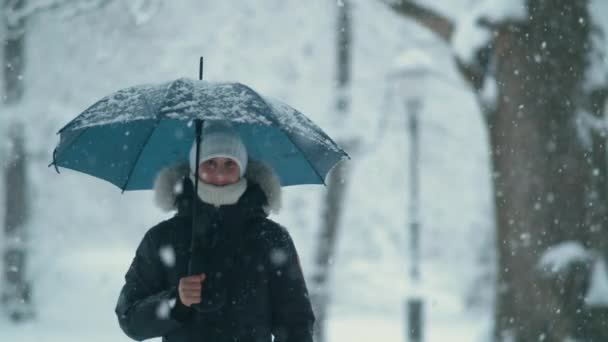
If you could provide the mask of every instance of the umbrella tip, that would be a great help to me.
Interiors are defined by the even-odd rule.
[[[60,174],[60,172],[57,165],[53,162],[52,162],[47,166],[50,167],[54,166],[56,173]]]
[[[56,163],[56,159],[57,149],[54,149],[53,154],[53,158],[52,162],[47,166],[49,167],[54,166],[55,170],[59,175],[60,173],[60,172]]]

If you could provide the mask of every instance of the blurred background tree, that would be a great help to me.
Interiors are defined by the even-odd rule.
[[[344,204],[344,198],[348,183],[348,162],[341,162],[331,171],[327,178],[327,190],[324,194],[324,203],[322,207],[321,224],[316,250],[315,267],[312,279],[312,301],[316,317],[315,330],[315,340],[319,342],[326,342],[326,332],[327,316],[328,308],[331,302],[330,281],[330,276],[332,272],[332,259],[336,253],[336,247],[339,236],[341,220]],[[337,126],[350,120],[349,113],[351,107],[350,100],[351,65],[352,54],[351,50],[352,38],[350,0],[341,0],[336,8],[335,53],[336,78],[335,97],[335,121]],[[336,142],[350,153],[354,152],[354,142],[350,136],[355,134],[352,132],[342,132],[342,136]]]
[[[26,278],[27,238],[27,224],[28,208],[27,191],[28,187],[27,164],[23,119],[14,115],[11,119],[3,118],[8,127],[9,160],[4,169],[4,218],[3,279],[1,299],[3,310],[14,321],[22,321],[32,316],[30,285]],[[25,49],[26,17],[18,15],[26,6],[26,0],[4,0],[2,4],[2,21],[4,25],[5,39],[2,44],[3,86],[3,102],[9,111],[19,104],[23,96],[24,90],[22,79],[25,66]]]
[[[26,114],[17,110],[23,99],[27,83],[24,79],[28,51],[26,42],[27,22],[36,15],[48,12],[54,12],[60,16],[74,16],[102,8],[114,0],[94,0],[90,1],[76,0],[31,1],[23,0],[2,0],[0,8],[0,21],[3,25],[2,54],[2,99],[7,113],[0,120],[6,130],[9,148],[7,155],[8,161],[4,164],[3,175],[4,208],[3,271],[0,300],[5,313],[16,323],[32,318],[35,311],[31,300],[32,285],[27,277],[28,241],[28,221],[30,214],[30,188],[28,172],[28,161],[27,132],[28,120],[33,120],[32,113]]]
[[[596,68],[598,46],[594,46],[594,35],[603,35],[591,20],[588,1],[544,0],[510,1],[479,1],[468,18],[457,22],[415,1],[387,2],[398,14],[415,21],[433,31],[445,42],[454,46],[454,57],[463,78],[475,93],[486,124],[491,148],[496,217],[498,258],[498,277],[496,287],[494,336],[496,341],[563,341],[569,338],[581,338],[586,341],[605,341],[607,332],[592,328],[591,309],[585,300],[591,277],[591,266],[607,247],[608,232],[606,206],[606,136],[603,121],[606,86],[605,70]],[[475,43],[477,33],[483,37]]]

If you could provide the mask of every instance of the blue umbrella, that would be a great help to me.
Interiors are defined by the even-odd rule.
[[[285,104],[262,96],[250,88],[240,83],[215,83],[199,80],[179,79],[171,82],[154,85],[142,85],[123,89],[98,101],[70,122],[59,131],[60,141],[53,154],[53,161],[49,166],[69,168],[109,181],[124,191],[152,189],[155,178],[162,168],[188,159],[189,151],[194,141],[200,142],[204,122],[229,122],[243,140],[250,158],[263,161],[271,165],[277,174],[283,186],[302,184],[323,184],[327,174],[340,160],[349,157],[323,131],[301,113]],[[221,291],[211,291],[217,295],[206,296],[214,300],[204,301],[196,307],[198,311],[205,312],[217,310],[225,301]],[[192,215],[193,236],[190,250],[195,251],[201,247],[197,235],[196,215]],[[190,259],[188,274],[192,274],[196,260]],[[198,166],[199,153],[197,143],[196,157]],[[199,182],[195,182],[194,198]]]
[[[242,83],[219,83],[182,78],[168,83],[136,86],[117,91],[94,104],[70,122],[59,131],[60,141],[54,152],[52,165],[76,170],[108,181],[124,191],[152,189],[156,175],[163,167],[187,160],[189,151],[197,136],[197,129],[206,121],[229,121],[245,144],[250,158],[265,161],[273,167],[283,186],[303,184],[323,184],[328,172],[341,160],[349,156],[314,123],[297,110],[283,103],[263,96]]]

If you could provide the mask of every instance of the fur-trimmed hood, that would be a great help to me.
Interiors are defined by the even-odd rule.
[[[190,172],[190,168],[187,162],[182,162],[162,169],[159,173],[154,184],[154,189],[155,201],[159,208],[165,211],[177,210],[177,198],[182,192],[182,181]],[[248,182],[258,184],[264,193],[269,204],[263,208],[267,214],[274,213],[280,212],[282,198],[280,180],[272,168],[267,163],[251,160],[248,163],[246,172],[244,176]]]

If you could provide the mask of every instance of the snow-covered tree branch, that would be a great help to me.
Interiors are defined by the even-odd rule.
[[[395,1],[385,0],[385,3],[391,7],[396,13],[410,18],[416,21],[420,24],[438,35],[443,40],[446,42],[450,41],[454,31],[454,25],[452,21],[436,12],[412,1],[406,0],[397,0]]]
[[[115,0],[47,0],[45,1],[30,1],[24,6],[20,8],[6,11],[4,15],[9,25],[36,15],[46,12],[59,10],[64,11],[66,15],[71,16],[83,13],[88,11],[100,9]],[[4,0],[10,3],[17,0]]]
[[[485,66],[489,57],[486,47],[492,39],[492,34],[489,29],[482,24],[483,12],[479,11],[478,15],[464,18],[462,23],[444,16],[437,12],[423,6],[413,1],[406,0],[392,1],[385,0],[385,3],[389,6],[398,14],[415,21],[424,27],[432,31],[444,42],[453,46],[455,61],[463,77],[472,87],[476,91],[481,90],[484,86],[484,78],[486,73]]]

